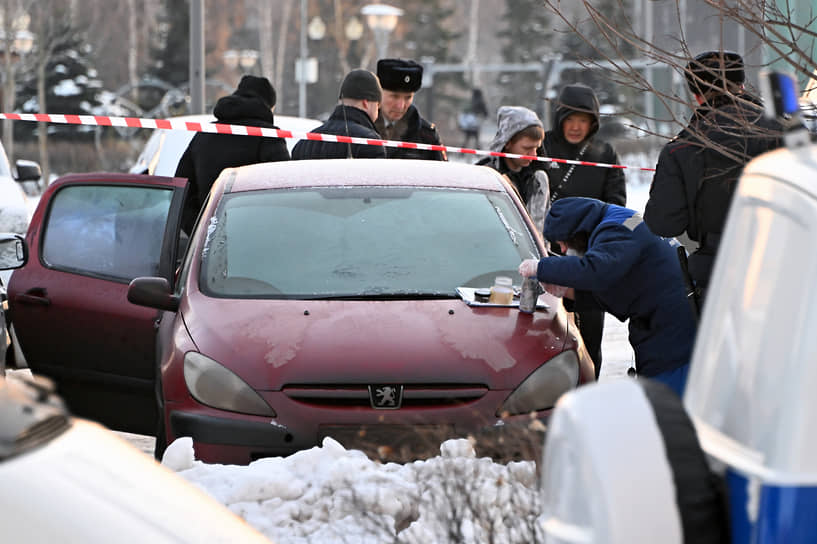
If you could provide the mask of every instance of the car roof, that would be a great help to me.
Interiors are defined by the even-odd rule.
[[[273,188],[327,187],[346,186],[391,186],[430,187],[500,191],[507,191],[500,174],[490,167],[451,162],[403,159],[317,159],[263,163],[227,169],[219,177],[229,184],[227,191],[231,193]]]

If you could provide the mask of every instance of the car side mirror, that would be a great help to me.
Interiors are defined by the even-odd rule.
[[[26,264],[28,257],[28,249],[24,237],[18,234],[10,233],[0,233],[0,270],[10,270],[20,268]]]
[[[42,175],[41,166],[36,162],[22,159],[16,161],[15,165],[17,174],[15,179],[19,182],[30,181],[36,181],[40,179]]]
[[[134,304],[168,311],[177,312],[179,305],[179,297],[174,294],[167,279],[158,277],[139,277],[134,279],[130,282],[127,294],[128,301]]]

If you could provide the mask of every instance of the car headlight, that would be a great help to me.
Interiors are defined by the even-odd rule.
[[[255,390],[234,373],[214,360],[197,352],[187,352],[184,359],[184,377],[188,390],[195,399],[203,404],[219,409],[255,415],[275,417],[275,412]]]
[[[567,351],[557,355],[538,368],[523,381],[511,394],[505,401],[497,414],[498,417],[521,414],[548,409],[554,406],[557,400],[561,395],[577,386],[579,377],[579,364],[577,354],[573,351]]]

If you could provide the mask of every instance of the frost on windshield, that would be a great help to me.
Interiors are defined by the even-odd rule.
[[[538,252],[521,215],[507,195],[474,190],[392,187],[342,187],[289,190],[254,191],[252,195],[237,193],[223,198],[216,213],[217,220],[209,225],[207,239],[202,253],[204,281],[212,294],[244,296],[325,297],[456,296],[456,288],[468,284],[489,285],[496,275],[515,275],[520,260]]]
[[[508,233],[511,240],[515,246],[519,245],[518,239],[519,233],[512,228],[505,217],[501,209],[495,206],[494,208],[500,220]]]

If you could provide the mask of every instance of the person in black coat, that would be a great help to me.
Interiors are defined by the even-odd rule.
[[[764,117],[761,101],[744,90],[745,75],[743,60],[739,54],[727,51],[707,51],[695,57],[686,67],[687,83],[699,106],[693,113],[688,124],[660,153],[645,209],[644,218],[652,231],[663,236],[677,236],[686,232],[690,239],[699,243],[699,247],[689,257],[688,266],[700,303],[708,283],[734,190],[743,167],[751,158],[780,146],[782,142],[782,128],[778,122]]]
[[[182,219],[182,229],[189,234],[201,207],[206,200],[212,185],[223,169],[257,163],[289,160],[290,156],[284,140],[280,138],[207,133],[199,132],[193,138],[178,163],[175,176],[188,179],[189,187]],[[276,102],[276,93],[268,78],[244,75],[233,94],[220,98],[216,103],[213,113],[218,123],[278,129],[274,124],[273,112]]]
[[[586,85],[572,84],[564,87],[560,93],[552,129],[546,132],[542,153],[546,157],[613,164],[619,164],[618,156],[611,144],[596,137],[600,124],[599,102],[593,90]],[[538,162],[533,167],[548,169],[551,203],[565,197],[587,197],[622,206],[626,206],[626,185],[623,170],[591,166],[551,163],[549,168],[546,163]],[[565,306],[575,312],[582,337],[594,364],[598,379],[602,362],[601,344],[603,334],[604,314],[588,293],[577,292],[574,303]]]
[[[521,277],[535,277],[545,285],[546,290],[558,296],[570,297],[571,291],[582,290],[589,292],[603,309],[622,321],[628,320],[629,340],[635,352],[636,373],[663,382],[679,394],[683,394],[696,332],[696,322],[683,287],[676,254],[677,241],[662,238],[652,233],[639,214],[630,209],[588,198],[568,197],[554,202],[546,218],[544,235],[551,243],[560,245],[566,255],[524,260],[519,267]]]
[[[379,116],[375,122],[376,129],[383,139],[438,145],[442,145],[440,137],[434,124],[421,117],[413,102],[414,95],[421,88],[423,71],[423,66],[413,60],[393,59],[380,59],[377,64],[377,75],[383,89],[383,101]],[[438,160],[448,160],[445,151],[435,151],[405,148],[388,147],[386,158]]]
[[[375,128],[373,121],[377,116],[383,91],[375,74],[367,70],[357,69],[346,75],[340,89],[340,103],[334,110],[327,121],[312,132],[324,134],[339,135],[377,140],[381,139]],[[380,146],[309,140],[301,140],[293,147],[292,160],[342,158],[386,158],[384,147]]]

